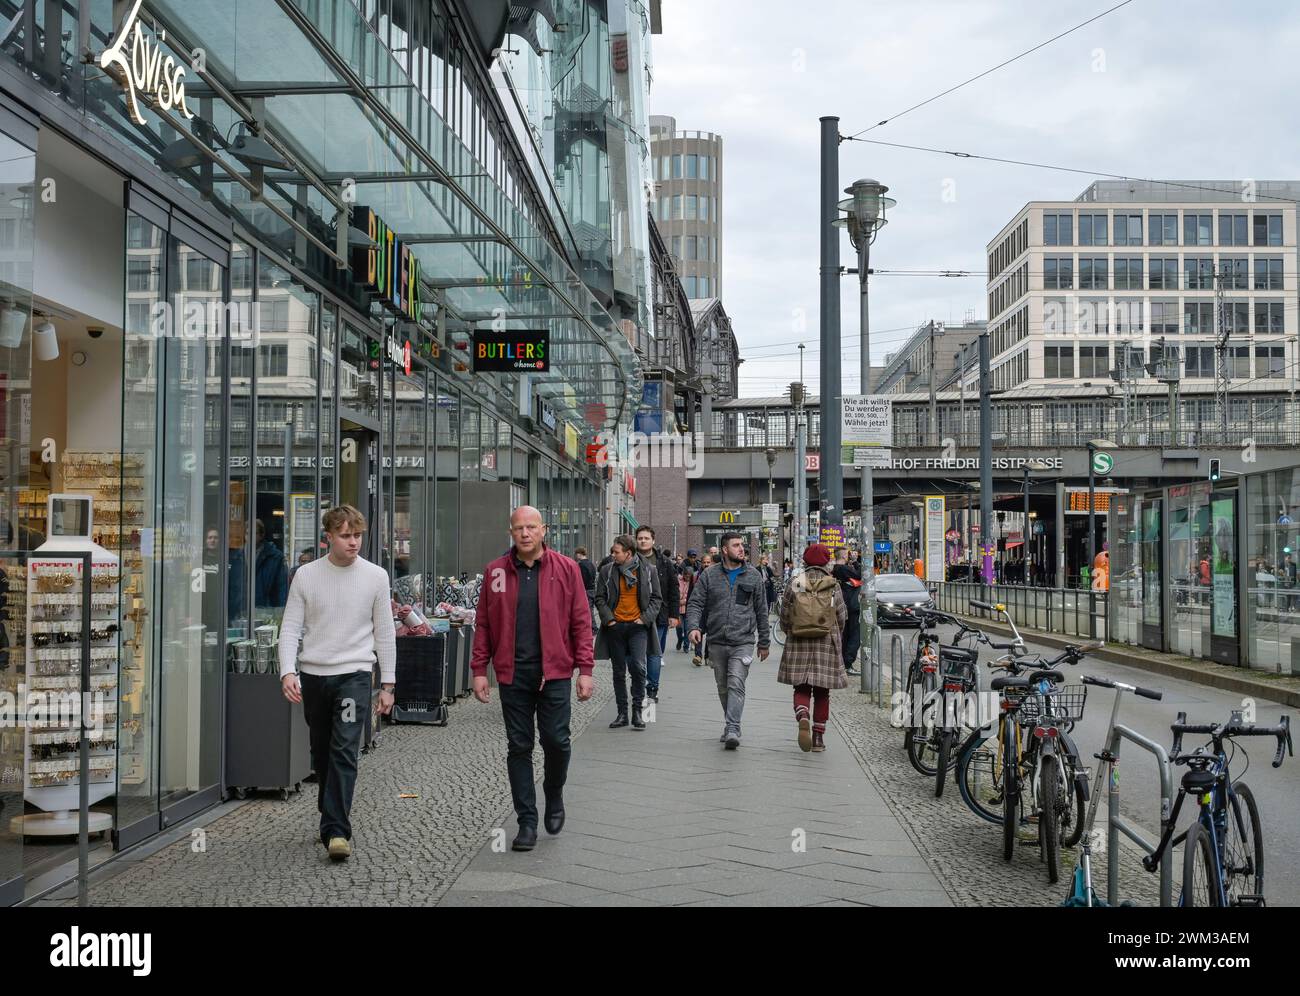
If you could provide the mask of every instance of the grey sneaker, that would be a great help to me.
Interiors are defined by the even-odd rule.
[[[740,736],[736,733],[732,733],[727,735],[725,742],[725,749],[730,750],[735,750],[740,744]]]

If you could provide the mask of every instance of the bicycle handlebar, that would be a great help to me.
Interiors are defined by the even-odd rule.
[[[1171,728],[1174,734],[1173,748],[1171,754],[1176,757],[1181,754],[1182,735],[1186,733],[1209,735],[1218,747],[1222,739],[1249,736],[1269,736],[1277,738],[1277,748],[1271,765],[1275,768],[1280,767],[1286,754],[1294,755],[1289,715],[1282,716],[1277,726],[1268,727],[1243,723],[1234,718],[1224,723],[1214,724],[1190,724],[1186,722],[1186,712],[1179,712]]]
[[[1083,684],[1105,687],[1123,691],[1130,691],[1137,695],[1159,701],[1164,693],[1160,690],[1149,689],[1095,676],[1085,675],[1080,679]]]

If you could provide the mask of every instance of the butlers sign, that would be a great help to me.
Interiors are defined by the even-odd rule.
[[[419,321],[422,311],[422,285],[420,261],[411,250],[373,210],[367,207],[357,207],[353,213],[354,223],[377,244],[374,248],[359,248],[354,251],[353,268],[359,279],[386,304],[398,313],[411,320]]]
[[[139,104],[139,93],[147,94],[161,111],[175,108],[187,119],[195,118],[187,106],[184,79],[187,71],[171,56],[164,56],[161,46],[166,34],[160,33],[157,38],[146,32],[139,18],[143,0],[134,0],[111,44],[99,57],[99,65],[122,84],[126,91],[126,102],[132,120],[141,125],[146,123]]]

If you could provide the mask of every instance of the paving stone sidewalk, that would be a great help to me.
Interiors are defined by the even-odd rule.
[[[568,824],[557,838],[542,834],[536,851],[520,854],[486,843],[443,897],[440,906],[554,905],[791,906],[813,905],[952,906],[953,900],[834,727],[829,733],[826,753],[804,754],[796,746],[790,687],[776,683],[777,654],[752,666],[741,749],[727,752],[718,741],[723,721],[711,670],[692,667],[685,654],[669,653],[655,720],[646,731],[606,728],[615,711],[609,704],[576,743],[565,800]],[[508,819],[498,840],[507,847],[515,827]]]

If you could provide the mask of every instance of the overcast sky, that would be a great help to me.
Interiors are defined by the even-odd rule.
[[[804,378],[816,392],[819,336],[818,275],[819,116],[839,115],[842,135],[858,132],[1113,6],[1119,0],[1065,0],[1050,4],[1009,0],[918,0],[884,3],[847,0],[663,0],[664,33],[653,37],[652,113],[675,115],[679,129],[714,131],[725,140],[723,300],[741,345],[741,396],[778,394],[797,376],[798,340],[806,343]],[[1243,0],[1229,5],[1201,0],[1137,0],[958,92],[861,136],[871,139],[1160,179],[1300,179],[1300,148],[1295,95],[1300,84],[1300,6],[1287,0]],[[1030,200],[1075,198],[1092,177],[848,142],[840,145],[840,187],[867,176],[885,183],[899,203],[872,249],[873,269],[970,269],[969,279],[879,275],[871,279],[871,353],[877,364],[923,321],[985,318],[985,245]],[[857,391],[859,357],[856,277],[842,277],[843,389]],[[855,265],[855,253],[843,234],[840,264]]]

